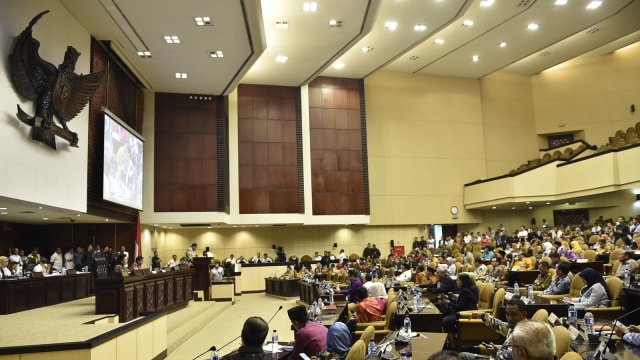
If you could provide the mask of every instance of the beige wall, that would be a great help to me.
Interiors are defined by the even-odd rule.
[[[462,209],[463,184],[486,176],[485,163],[485,145],[481,104],[481,92],[479,81],[475,79],[451,78],[384,72],[379,72],[366,79],[365,84],[367,122],[367,136],[370,180],[371,224],[453,223],[449,208],[455,204]],[[458,223],[476,222],[480,220],[472,214],[462,210],[459,215]]]
[[[533,97],[530,76],[496,73],[480,79],[483,125],[485,152],[486,178],[502,175],[517,167],[526,160],[538,157],[535,134],[534,111]]]
[[[537,134],[584,130],[586,140],[592,144],[601,145],[608,141],[608,137],[613,136],[617,129],[625,130],[640,120],[640,54],[640,44],[636,43],[613,53],[601,56],[574,60],[531,77],[532,81],[536,130]],[[630,111],[630,104],[634,104],[638,109],[633,115]],[[562,122],[565,127],[559,127]]]

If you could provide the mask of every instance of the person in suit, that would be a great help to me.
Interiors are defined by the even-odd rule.
[[[468,273],[461,273],[456,280],[456,285],[458,290],[458,294],[450,294],[446,299],[442,300],[448,307],[448,312],[443,312],[443,331],[448,333],[449,344],[455,348],[456,334],[456,328],[457,314],[459,311],[472,310],[477,310],[477,304],[479,293],[474,281],[471,278]]]

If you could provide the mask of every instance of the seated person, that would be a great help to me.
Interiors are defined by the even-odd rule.
[[[133,270],[141,270],[143,265],[144,258],[141,256],[137,256],[135,259],[135,261],[132,267]]]
[[[0,256],[0,278],[3,278],[10,277],[12,274],[9,264],[9,258],[5,256]]]
[[[293,360],[301,360],[300,354],[304,352],[308,357],[315,356],[320,352],[326,349],[328,329],[319,323],[309,321],[307,310],[304,305],[298,305],[288,310],[288,315],[294,328],[294,333],[295,345],[289,357]]]
[[[547,288],[540,293],[543,295],[551,295],[568,294],[570,290],[571,284],[571,280],[568,276],[570,269],[568,262],[562,262],[557,266],[556,273],[551,277],[551,282]]]
[[[512,265],[511,270],[534,270],[534,266],[532,262],[529,258],[525,257],[525,255],[524,251],[520,251],[516,260],[515,259]]]
[[[546,322],[534,321],[522,321],[514,328],[512,336],[512,358],[518,360],[552,360],[556,359],[556,343],[554,334],[552,329]]]
[[[602,254],[609,253],[614,250],[613,249],[613,244],[607,242],[607,240],[603,238],[601,238],[598,244],[595,248],[595,250],[597,254]]]
[[[448,333],[449,344],[453,346],[456,340],[456,328],[457,314],[459,311],[472,310],[477,310],[477,304],[479,293],[474,281],[470,277],[467,273],[461,273],[456,280],[456,284],[458,289],[458,294],[450,294],[449,298],[442,301],[447,305],[447,311],[443,311],[443,331]],[[439,309],[443,309],[440,305]]]
[[[423,265],[418,265],[416,269],[416,272],[415,285],[419,285],[426,284],[427,282],[427,273],[426,275],[425,269]]]
[[[487,273],[487,266],[482,262],[481,258],[475,258],[475,279],[484,279]]]
[[[611,299],[608,288],[604,280],[600,274],[591,268],[587,268],[578,273],[586,285],[581,290],[581,297],[577,298],[566,298],[562,300],[567,303],[573,303],[576,309],[582,309],[590,307],[607,307]]]
[[[32,272],[39,273],[49,274],[50,268],[50,264],[48,263],[48,259],[44,257],[41,257],[39,263],[35,266],[33,268]]]
[[[329,328],[327,336],[327,345],[328,359],[339,360],[344,360],[351,347],[352,339],[351,334],[347,325],[341,322],[336,322]]]
[[[291,265],[287,265],[287,269],[286,270],[281,277],[287,279],[295,277],[295,273]]]
[[[357,302],[357,298],[355,294],[355,290],[363,285],[361,280],[358,275],[358,272],[354,269],[350,269],[348,272],[348,277],[350,281],[349,286],[345,289],[341,290],[340,293],[346,296],[349,302],[355,303]]]
[[[491,259],[491,264],[492,268],[488,275],[495,279],[498,283],[499,282],[503,280],[505,275],[503,269],[500,265],[499,259],[495,257]]]
[[[636,325],[631,325],[627,327],[621,324],[615,324],[615,331],[616,335],[624,341],[632,345],[640,346],[640,328]]]
[[[532,284],[534,291],[542,291],[548,288],[552,280],[552,275],[549,271],[549,264],[545,261],[541,261],[538,267],[539,274]]]
[[[615,276],[624,279],[625,271],[629,271],[632,280],[637,273],[638,275],[639,267],[635,260],[632,259],[633,255],[633,251],[623,251],[619,256],[620,264],[616,272]]]
[[[224,360],[266,360],[271,358],[271,354],[264,353],[262,346],[265,340],[269,330],[269,325],[261,317],[250,317],[244,323],[241,334],[241,345],[236,352],[223,357]]]
[[[403,263],[402,266],[402,270],[401,274],[397,275],[395,278],[396,281],[401,282],[406,282],[411,281],[412,274],[409,266],[407,263]]]
[[[383,283],[379,282],[372,282],[372,275],[368,274],[364,276],[366,281],[363,285],[369,292],[373,298],[378,299],[387,299],[387,292],[385,287]]]
[[[314,273],[316,276],[321,275],[322,275],[323,269],[323,267],[321,263],[319,261],[316,265],[314,269]]]
[[[173,254],[171,259],[169,260],[165,266],[165,267],[172,268],[177,265],[179,265],[179,261],[176,254]]]
[[[384,319],[383,308],[377,300],[370,296],[370,295],[365,287],[361,287],[355,290],[358,301],[354,315],[355,320],[358,322],[370,322],[379,321]]]
[[[124,274],[128,275],[129,274],[128,263],[128,256],[124,253],[120,253],[116,259],[114,269],[114,273],[117,274]]]
[[[447,274],[445,268],[440,268],[436,270],[437,283],[435,284],[425,286],[429,292],[433,293],[446,294],[450,292],[457,292],[456,284]],[[419,287],[425,287],[423,284]],[[438,287],[438,283],[441,285]]]

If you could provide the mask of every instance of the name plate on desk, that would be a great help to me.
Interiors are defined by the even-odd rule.
[[[586,259],[577,259],[576,262],[579,263],[586,263],[590,260]]]

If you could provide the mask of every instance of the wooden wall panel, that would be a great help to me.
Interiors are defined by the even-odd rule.
[[[155,165],[154,170],[155,178],[154,207],[156,212],[219,212],[226,211],[227,196],[227,155],[225,139],[226,123],[223,97],[206,96],[202,99],[184,94],[156,93],[155,145]]]
[[[310,122],[310,143],[311,155],[313,215],[369,215],[368,169],[366,162],[366,120],[364,110],[364,88],[361,80],[318,77],[309,86]]]
[[[304,206],[302,177],[301,126],[300,92],[298,88],[274,86],[250,85],[239,85],[238,90],[238,99],[239,117],[238,136],[240,199],[240,214],[273,213],[300,213],[304,211]]]

